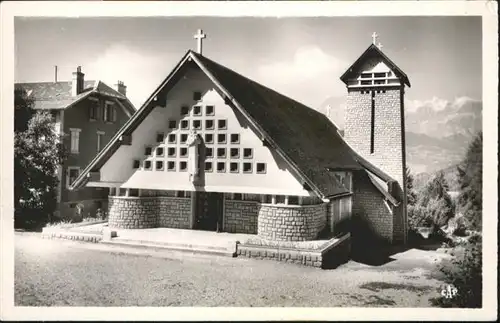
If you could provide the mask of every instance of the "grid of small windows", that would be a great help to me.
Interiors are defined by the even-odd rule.
[[[141,168],[148,170],[187,171],[188,167],[187,160],[189,150],[186,144],[190,130],[195,130],[203,137],[205,146],[204,153],[204,172],[233,173],[247,173],[266,174],[266,162],[252,162],[254,155],[253,149],[248,147],[241,147],[241,137],[240,133],[228,132],[228,119],[215,117],[215,106],[198,103],[192,106],[182,105],[179,112],[180,119],[168,119],[168,133],[160,132],[156,133],[156,141],[160,146],[146,146],[144,152],[146,157],[152,157],[141,163],[140,159],[134,160],[133,169]],[[201,101],[201,92],[193,92],[193,99]]]
[[[194,91],[196,92],[193,92],[193,100],[199,101],[199,99],[200,101],[202,97],[202,93],[198,91]]]
[[[157,147],[156,150],[156,156],[159,157],[163,157],[164,155],[164,148],[162,147]]]
[[[217,172],[221,173],[224,172],[225,172],[226,163],[224,162],[217,162]]]
[[[226,156],[226,148],[217,148],[217,157],[220,158],[225,158]]]
[[[240,138],[239,134],[231,134],[230,136],[230,140],[231,144],[238,144],[240,142]]]
[[[206,162],[205,163],[205,172],[212,172],[213,170],[213,162],[209,161],[208,161]]]
[[[214,120],[210,119],[206,119],[208,120],[205,120],[205,129],[208,130],[213,130],[214,128]]]
[[[170,147],[167,149],[167,153],[168,157],[175,157],[176,155],[176,148],[174,147]]]
[[[210,134],[209,133],[205,134],[205,142],[206,144],[210,144],[213,143],[214,138],[213,135],[214,134]]]
[[[187,171],[187,162],[185,161],[180,161],[179,164],[179,171],[184,172],[182,171]]]
[[[183,116],[185,116],[189,114],[189,107],[187,106],[182,106],[180,111],[180,115]]]
[[[246,173],[251,173],[252,171],[252,163],[248,162],[244,162],[243,165],[243,172]]]
[[[252,158],[253,156],[253,149],[251,148],[244,148],[243,151],[243,157],[246,158]]]
[[[219,133],[217,136],[217,143],[221,144],[222,143],[226,143],[226,134],[222,133]]]
[[[230,165],[230,172],[233,173],[238,173],[239,171],[239,163],[235,162],[231,162]]]
[[[238,159],[240,155],[240,149],[238,148],[231,148],[230,151],[230,155],[231,159]]]
[[[198,116],[202,115],[201,114],[201,106],[194,106],[193,109],[193,115]]]
[[[207,105],[205,108],[205,114],[210,116],[215,114],[214,113],[215,109],[213,105]]]
[[[225,119],[220,119],[217,121],[218,129],[223,130],[227,129],[227,120]]]
[[[201,130],[201,120],[193,120],[192,126],[194,130]]]
[[[187,120],[181,120],[180,127],[183,130],[188,130],[189,128],[189,121]]]

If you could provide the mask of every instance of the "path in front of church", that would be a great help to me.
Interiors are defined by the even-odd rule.
[[[96,244],[89,244],[67,241],[41,239],[38,235],[26,234],[15,234],[15,306],[239,306],[248,307],[285,306],[344,307],[348,306],[389,307],[429,307],[431,298],[440,296],[441,282],[429,276],[438,256],[436,251],[411,250],[395,256],[395,260],[380,266],[372,266],[352,261],[333,270],[324,270],[277,262],[240,258],[231,258],[208,256],[196,256],[164,251],[133,251]]]

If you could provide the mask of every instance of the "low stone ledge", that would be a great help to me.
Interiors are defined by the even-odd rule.
[[[114,238],[117,237],[117,231],[115,230],[110,229],[109,227],[104,227],[102,233],[102,240],[105,241],[111,241],[113,237]]]
[[[52,228],[43,228],[41,236],[44,239],[61,239],[77,241],[96,243],[100,242],[102,239],[102,235],[84,233],[59,230]]]
[[[350,259],[350,233],[334,238],[325,243],[321,243],[321,248],[291,248],[289,244],[284,244],[282,248],[276,241],[271,245],[262,245],[242,243],[238,244],[236,252],[237,256],[259,259],[273,260],[326,269],[330,269],[335,268],[339,265],[346,262]]]

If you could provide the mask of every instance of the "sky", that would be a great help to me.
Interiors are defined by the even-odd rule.
[[[482,52],[481,17],[466,16],[456,17],[423,17],[326,17],[274,18],[270,17],[228,18],[221,17],[67,18],[15,18],[15,82],[54,81],[54,66],[58,65],[58,80],[70,80],[77,66],[81,66],[87,80],[100,79],[111,85],[121,79],[127,86],[127,94],[137,110],[189,49],[197,49],[193,36],[200,27],[207,36],[203,43],[203,55],[318,110],[329,98],[345,98],[346,88],[339,78],[372,42],[372,33],[377,32],[384,53],[408,75],[412,87],[406,91],[407,109],[413,110],[430,103],[437,109],[448,103],[467,98],[481,100],[482,86]]]

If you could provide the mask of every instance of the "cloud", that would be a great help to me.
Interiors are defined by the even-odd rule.
[[[466,96],[461,96],[452,100],[448,100],[435,97],[429,100],[410,100],[406,102],[406,108],[405,122],[407,131],[426,134],[433,137],[437,138],[460,134],[467,134],[474,133],[480,130],[482,126],[482,102]]]
[[[91,63],[84,67],[86,75],[93,79],[99,79],[112,86],[119,80],[124,82],[127,87],[127,95],[136,108],[140,108],[141,105],[169,72],[169,66],[164,62],[173,62],[175,61],[162,56],[161,54],[153,55],[141,52],[140,50],[132,48],[123,44],[115,44],[110,46]]]
[[[289,57],[285,56],[283,60],[268,63],[257,68],[257,73],[256,80],[280,92],[315,108],[328,97],[335,94],[338,95],[341,90],[343,90],[342,85],[338,78],[349,64],[326,53],[320,48],[316,46],[305,46],[297,49],[293,56]]]
[[[471,102],[477,102],[479,101],[466,96],[457,97],[452,101],[444,99],[439,98],[434,96],[431,100],[406,100],[406,111],[412,113],[416,113],[424,108],[429,109],[436,112],[447,110],[455,111],[461,108],[465,105]]]

